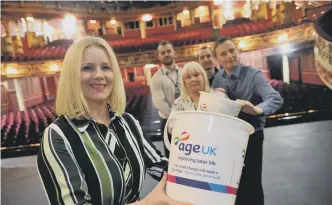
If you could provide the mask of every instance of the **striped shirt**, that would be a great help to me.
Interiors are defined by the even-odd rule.
[[[181,70],[182,70],[179,66],[175,65],[176,66],[174,71],[171,71],[164,67],[164,66],[159,69],[154,75],[151,82],[151,90],[152,98],[154,105],[159,112],[158,113],[161,118],[166,119],[167,119],[171,112],[171,110],[173,103],[176,98],[175,97],[176,87],[175,85],[176,83],[180,92],[180,80],[182,72]]]
[[[110,126],[108,127],[93,120],[85,120],[69,119],[63,116],[60,117],[45,129],[37,160],[38,171],[43,183],[50,204],[79,204],[120,205],[133,202],[138,199],[140,190],[143,183],[146,171],[155,179],[160,180],[163,172],[167,170],[168,160],[164,157],[162,157],[160,153],[148,139],[144,137],[143,133],[138,121],[129,114],[119,115],[115,112],[110,112],[111,120]]]

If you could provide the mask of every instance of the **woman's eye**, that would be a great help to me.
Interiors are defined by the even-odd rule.
[[[91,66],[83,66],[82,70],[86,71],[90,71],[94,68]]]
[[[109,66],[102,66],[102,69],[105,70],[110,70],[112,68]]]

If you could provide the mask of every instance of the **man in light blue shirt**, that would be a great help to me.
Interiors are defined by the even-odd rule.
[[[249,66],[245,66],[239,62],[239,52],[231,38],[225,37],[220,37],[215,41],[214,52],[218,61],[222,68],[215,76],[215,78],[212,84],[212,88],[218,88],[226,93],[230,99],[235,100],[243,104],[243,108],[238,117],[251,124],[255,129],[255,133],[250,136],[246,153],[245,161],[245,165],[243,169],[236,200],[236,205],[245,205],[249,204],[256,205],[264,205],[264,195],[261,181],[262,175],[262,164],[263,142],[264,138],[263,129],[265,125],[265,116],[272,114],[278,110],[283,104],[283,99],[278,92],[274,90],[265,77],[263,73],[259,69]]]

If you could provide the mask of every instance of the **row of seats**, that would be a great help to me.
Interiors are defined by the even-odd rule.
[[[21,145],[25,145],[39,143],[41,139],[44,129],[57,118],[53,101],[40,105],[31,108],[26,111],[11,112],[8,114],[2,115],[1,120],[1,147],[16,147]],[[138,85],[136,89],[126,89],[127,101],[126,111],[134,115],[137,119],[141,120],[142,113],[144,111],[147,100],[146,96],[150,89],[145,85]]]
[[[127,49],[138,48],[142,50],[155,49],[160,41],[167,40],[171,42],[176,46],[182,46],[188,44],[193,44],[211,41],[212,28],[205,28],[203,29],[196,30],[181,32],[174,32],[165,34],[161,34],[145,38],[145,39],[136,38],[124,39],[109,41],[109,44],[117,51],[123,52]],[[132,52],[132,50],[127,50]]]
[[[50,102],[46,104],[37,106],[26,111],[19,111],[15,113],[12,112],[7,115],[3,115],[1,118],[1,146],[4,147],[16,146],[20,145],[38,143],[41,137],[43,131],[52,121],[56,119],[54,108]]]
[[[62,57],[64,56],[66,52],[69,47],[69,45],[61,45],[57,46],[47,46],[43,48],[31,50],[29,55],[30,57],[36,59],[45,58],[57,58]]]
[[[261,33],[268,32],[275,30],[283,29],[296,25],[295,23],[283,24],[277,24],[270,21],[254,22],[249,21],[251,22],[247,22],[239,24],[234,24],[224,25],[220,31],[220,34],[226,36],[232,37],[236,37],[250,35]]]
[[[332,110],[332,91],[327,87],[322,85],[300,84],[293,83],[289,84],[283,83],[274,83],[270,85],[272,85],[281,95],[284,99],[284,106],[275,114],[280,114],[302,112],[307,111],[311,112],[317,110]]]

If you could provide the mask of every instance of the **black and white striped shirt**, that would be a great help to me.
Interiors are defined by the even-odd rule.
[[[48,197],[50,204],[75,204],[120,205],[132,202],[137,199],[144,180],[146,170],[155,179],[160,180],[163,172],[167,170],[168,161],[166,157],[162,157],[160,153],[148,139],[144,137],[143,133],[138,121],[129,114],[126,113],[120,117],[116,112],[110,112],[111,118],[111,123],[109,127],[98,123],[93,120],[82,120],[72,119],[62,116],[52,123],[44,132],[37,160],[38,170]]]

